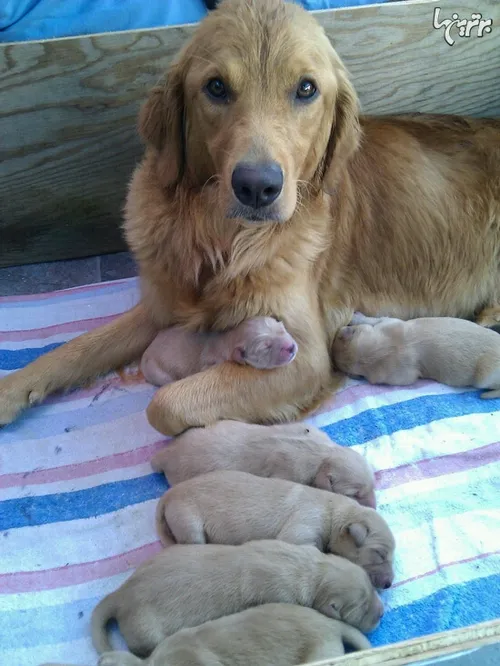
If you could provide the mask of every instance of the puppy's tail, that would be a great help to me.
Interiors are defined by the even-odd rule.
[[[115,593],[111,593],[102,600],[95,608],[92,614],[91,621],[91,628],[92,640],[95,648],[99,654],[113,649],[109,640],[107,629],[108,622],[115,617],[117,609],[115,601]]]
[[[500,389],[496,389],[488,391],[482,393],[480,397],[483,399],[491,399],[500,398]]]
[[[157,505],[156,514],[156,530],[163,547],[174,545],[176,542],[175,538],[165,518],[165,506],[168,490],[160,499]]]
[[[355,650],[359,650],[370,649],[371,645],[369,641],[359,630],[352,626],[345,623],[341,623],[342,627],[341,630],[341,634],[343,642]]]

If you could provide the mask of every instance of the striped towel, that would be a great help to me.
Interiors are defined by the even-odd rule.
[[[47,660],[92,666],[96,661],[89,634],[89,617],[94,606],[106,594],[118,587],[137,565],[160,550],[154,531],[154,504],[168,486],[162,476],[152,473],[148,460],[166,441],[148,425],[144,411],[155,389],[143,383],[126,383],[112,374],[91,387],[46,402],[0,432],[0,664],[36,666]],[[480,401],[477,391],[457,390],[424,380],[409,389],[370,386],[352,381],[308,420],[344,446],[352,446],[365,455],[377,471],[379,509],[394,530],[398,544],[395,586],[383,594],[387,609],[380,628],[369,637],[376,646],[500,617],[500,441],[500,401]],[[102,324],[134,305],[139,298],[136,278],[41,295],[0,299],[0,375],[16,369],[66,340]]]

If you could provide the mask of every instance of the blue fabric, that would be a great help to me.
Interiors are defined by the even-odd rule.
[[[96,33],[152,28],[198,22],[206,15],[207,11],[203,0],[3,0],[0,4],[0,42],[38,40],[73,36]],[[309,10],[314,10],[371,4],[374,0],[301,0],[300,4]]]

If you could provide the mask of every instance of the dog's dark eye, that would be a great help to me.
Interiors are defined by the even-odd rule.
[[[226,87],[223,81],[219,78],[214,78],[209,80],[205,87],[206,91],[210,97],[218,101],[223,101],[227,100],[228,95]]]
[[[300,100],[309,100],[313,98],[317,93],[317,89],[313,82],[309,80],[305,79],[299,83],[296,93],[296,97]]]

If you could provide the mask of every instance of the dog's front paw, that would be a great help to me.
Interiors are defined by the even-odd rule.
[[[0,427],[8,424],[14,421],[26,408],[39,401],[38,394],[27,387],[24,381],[18,377],[18,373],[13,373],[0,380]]]
[[[175,410],[175,400],[169,400],[169,390],[172,385],[167,385],[158,391],[147,408],[146,413],[150,425],[164,435],[173,437],[178,435],[185,431],[190,425],[184,418],[183,410]]]

